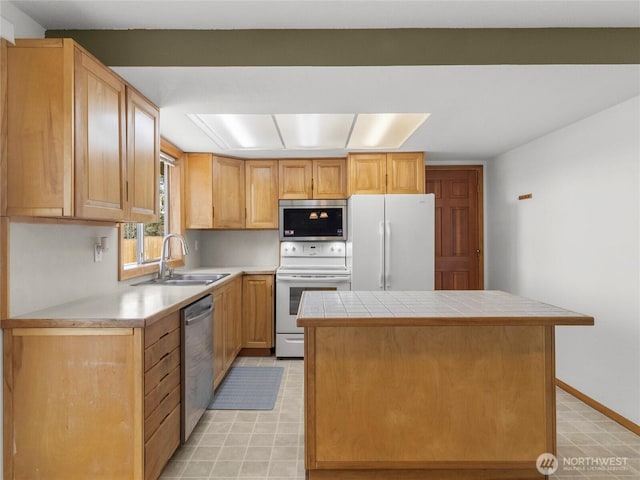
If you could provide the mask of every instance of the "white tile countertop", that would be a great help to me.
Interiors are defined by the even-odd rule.
[[[397,325],[417,326],[422,325],[593,325],[595,321],[592,317],[526,298],[499,291],[339,291],[335,292],[319,291],[306,291],[303,295],[298,314],[297,326],[308,327],[336,326]]]
[[[154,321],[197,300],[240,275],[247,274],[274,274],[277,266],[239,266],[235,267],[206,268],[190,269],[188,273],[230,273],[227,277],[208,285],[185,286],[165,285],[148,285],[132,286],[144,279],[131,279],[122,283],[116,291],[102,295],[87,297],[7,319],[2,322],[2,328],[39,327],[138,327],[147,326]],[[187,273],[177,269],[175,273]]]

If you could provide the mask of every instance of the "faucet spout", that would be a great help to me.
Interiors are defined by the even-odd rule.
[[[158,279],[164,279],[168,270],[167,262],[169,258],[168,246],[170,238],[177,238],[180,242],[182,250],[183,255],[187,255],[189,252],[187,244],[185,240],[181,235],[174,233],[170,233],[163,238],[158,274]]]

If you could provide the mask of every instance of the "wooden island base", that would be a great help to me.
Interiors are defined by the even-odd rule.
[[[468,320],[386,317],[346,318],[314,318],[302,308],[298,323],[305,326],[305,462],[308,479],[357,480],[436,480],[543,479],[536,467],[536,458],[543,453],[556,453],[554,326],[549,320],[530,322],[515,318]],[[594,319],[574,314],[587,324]],[[570,324],[577,319],[565,316],[561,320]],[[312,292],[328,298],[332,294]],[[305,292],[305,299],[315,297]]]

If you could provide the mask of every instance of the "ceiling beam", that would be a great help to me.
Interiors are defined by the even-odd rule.
[[[73,38],[108,66],[380,66],[403,65],[484,65],[599,64],[640,64],[640,28],[558,28],[506,29],[342,29],[338,30],[316,29],[292,30],[48,30],[45,36],[53,38],[66,37]]]

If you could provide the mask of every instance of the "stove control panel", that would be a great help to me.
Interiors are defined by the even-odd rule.
[[[345,257],[346,248],[345,247],[345,242],[322,241],[324,242],[281,242],[280,249],[281,257]]]

